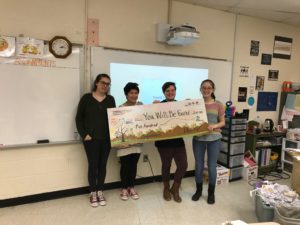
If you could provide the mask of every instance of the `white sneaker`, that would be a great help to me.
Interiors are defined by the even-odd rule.
[[[95,192],[91,192],[90,195],[90,205],[93,207],[98,207],[98,200],[97,193]]]
[[[127,190],[128,189],[122,189],[120,195],[121,199],[125,201],[128,200],[129,194]]]
[[[139,199],[139,195],[138,194],[134,189],[135,188],[131,187],[128,189],[129,195],[130,195],[132,199],[136,200]]]
[[[98,191],[97,193],[98,197],[98,201],[100,205],[101,206],[105,206],[106,204],[106,199],[105,199],[103,191]]]

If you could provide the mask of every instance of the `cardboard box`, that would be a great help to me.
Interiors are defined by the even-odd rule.
[[[244,162],[243,177],[247,182],[251,180],[255,180],[257,178],[258,174],[258,166],[254,163],[255,164],[250,164],[245,160]]]
[[[255,159],[251,152],[249,151],[247,151],[244,156],[244,161],[243,166],[244,164],[243,173],[243,177],[247,182],[251,180],[255,180],[257,178],[258,174],[258,167],[255,161]]]
[[[229,169],[224,167],[220,165],[217,165],[217,174],[216,185],[220,185],[225,184],[229,182]],[[208,168],[206,167],[205,166],[204,171],[203,178],[205,182],[208,182]]]
[[[217,165],[217,176],[216,185],[218,185],[227,184],[229,181],[229,169],[224,167],[220,165]]]
[[[300,156],[298,155],[299,156],[294,156],[293,159],[293,169],[291,179],[291,185],[292,189],[296,191],[299,195],[300,193],[300,178],[299,180],[300,174]]]

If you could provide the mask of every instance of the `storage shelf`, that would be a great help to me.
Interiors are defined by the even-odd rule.
[[[274,145],[263,145],[261,146],[259,145],[260,146],[256,145],[256,148],[266,148],[279,147],[283,145],[281,144],[278,144]]]
[[[280,132],[264,132],[259,134],[255,134],[247,132],[246,137],[246,151],[248,150],[252,153],[256,160],[258,168],[258,174],[264,174],[274,170],[278,167],[281,160],[282,141],[281,139],[285,137],[286,133]],[[270,160],[270,156],[271,152],[276,152],[279,156],[277,160],[275,162]],[[264,141],[267,142],[271,143],[267,145],[265,145],[257,144],[258,141],[260,143]],[[270,163],[270,165],[264,165],[262,164],[267,164]],[[270,150],[265,150],[267,149],[272,149]],[[260,152],[263,151],[265,152]]]
[[[221,165],[226,167],[230,169],[231,173],[230,172],[229,182],[243,178],[242,177],[243,166],[244,160],[245,144],[247,124],[247,118],[226,118],[225,126],[222,130],[222,140],[221,151],[218,157],[218,163]]]
[[[288,148],[291,148],[300,149],[300,141],[295,140],[291,140],[284,138],[283,137],[282,143],[281,160],[281,167],[283,171],[289,173],[289,175],[292,171],[293,165],[293,162],[289,160],[285,160],[288,158],[292,159],[292,157],[291,155],[287,156],[285,155],[290,153],[287,152],[289,152]],[[288,168],[289,170],[287,170]],[[289,171],[290,169],[291,171]]]

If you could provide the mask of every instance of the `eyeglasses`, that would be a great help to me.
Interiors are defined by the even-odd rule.
[[[99,83],[104,86],[110,87],[111,85],[111,83],[103,82],[105,81],[100,81]]]
[[[213,90],[213,88],[211,87],[201,87],[201,90]]]

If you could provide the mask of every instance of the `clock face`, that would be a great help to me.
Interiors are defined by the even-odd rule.
[[[69,45],[67,41],[63,39],[57,39],[53,41],[52,46],[53,50],[55,51],[57,55],[64,55],[68,52],[69,48]]]
[[[55,36],[49,43],[49,49],[50,51],[55,57],[60,58],[65,58],[69,55],[71,54],[72,50],[72,45],[68,39],[64,37],[60,36]]]

